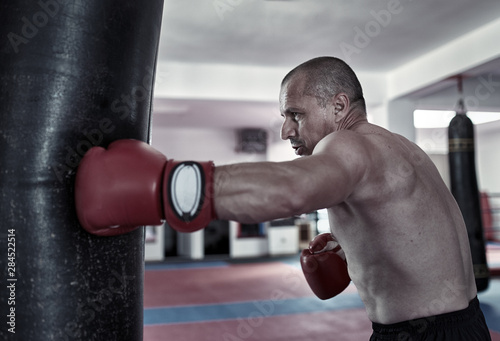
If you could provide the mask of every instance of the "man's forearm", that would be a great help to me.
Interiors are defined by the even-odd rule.
[[[245,223],[254,223],[292,216],[300,209],[301,203],[297,198],[301,193],[296,191],[296,186],[293,181],[292,175],[294,166],[290,163],[257,162],[259,163],[245,163],[216,167],[214,177],[214,189],[215,209],[219,219],[233,220]]]

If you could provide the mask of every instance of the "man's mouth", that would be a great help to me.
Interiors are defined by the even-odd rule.
[[[304,147],[301,145],[292,145],[292,147],[295,151],[295,154],[300,156],[301,155],[302,155],[304,151]]]

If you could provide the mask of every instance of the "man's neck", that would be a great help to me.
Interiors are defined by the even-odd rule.
[[[341,122],[339,122],[338,130],[352,130],[354,126],[358,125],[360,123],[366,123],[367,121],[366,113],[363,111],[358,109],[354,109],[349,112]]]

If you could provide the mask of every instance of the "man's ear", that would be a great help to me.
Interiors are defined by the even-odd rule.
[[[335,118],[335,122],[338,122],[344,118],[348,111],[350,103],[349,100],[348,95],[344,93],[339,93],[333,97],[333,107]]]

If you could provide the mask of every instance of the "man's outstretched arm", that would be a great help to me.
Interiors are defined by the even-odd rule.
[[[170,160],[147,144],[133,140],[122,140],[114,142],[106,149],[100,147],[91,149],[84,157],[77,172],[75,191],[76,208],[80,222],[87,231],[100,235],[115,235],[128,232],[142,225],[157,225],[164,219],[175,229],[185,232],[191,232],[204,227],[214,218],[244,222],[259,222],[288,217],[322,208],[334,206],[347,198],[363,177],[364,171],[363,159],[352,148],[353,143],[344,143],[342,138],[326,139],[318,147],[314,155],[286,162],[266,162],[237,164],[229,166],[214,167],[212,162],[181,162]],[[351,144],[349,149],[343,148]]]
[[[358,142],[352,141],[352,136],[342,136],[338,134],[327,137],[319,144],[312,155],[285,162],[268,162],[246,163],[216,167],[215,172],[214,185],[215,209],[219,218],[249,223],[254,222],[261,222],[311,212],[315,210],[334,206],[342,202],[347,198],[362,179],[366,171],[368,161],[362,146]]]

